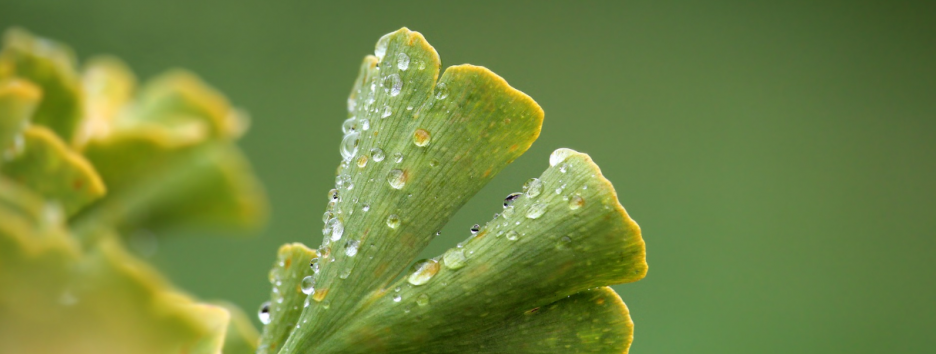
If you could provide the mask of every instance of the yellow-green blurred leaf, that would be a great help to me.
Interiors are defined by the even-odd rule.
[[[223,95],[203,82],[195,75],[183,70],[173,70],[154,79],[144,86],[131,114],[133,119],[148,122],[158,122],[169,125],[186,125],[193,121],[203,122],[208,130],[208,135],[215,137],[224,137],[237,138],[247,129],[247,118],[246,114],[234,108]]]
[[[85,114],[81,130],[76,138],[77,145],[81,147],[94,137],[103,137],[108,135],[118,114],[130,101],[135,91],[136,79],[131,70],[119,59],[108,56],[100,56],[91,59],[86,63],[82,74],[82,83],[85,93]]]
[[[42,99],[33,117],[32,123],[47,126],[70,146],[76,134],[83,114],[83,94],[79,77],[76,71],[74,55],[70,48],[62,44],[44,38],[36,37],[21,29],[12,29],[5,32],[3,48],[0,52],[0,79],[16,77],[33,82],[42,89]]]
[[[0,150],[4,150],[4,155],[9,156],[15,155],[21,147],[13,144],[22,144],[22,138],[17,136],[23,132],[41,97],[41,91],[34,85],[26,81],[14,79],[9,80],[0,80]]]
[[[47,198],[60,202],[68,215],[72,215],[84,206],[105,195],[105,186],[91,164],[81,155],[74,152],[56,135],[45,126],[31,126],[23,132],[24,145],[21,153],[0,167],[0,172],[30,188]]]
[[[222,350],[224,354],[256,354],[259,337],[259,333],[253,324],[249,316],[241,309],[232,303],[224,302],[220,302],[216,304],[228,310],[231,316],[228,325],[227,332]]]

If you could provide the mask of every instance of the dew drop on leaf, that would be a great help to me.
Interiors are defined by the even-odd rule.
[[[376,162],[380,162],[385,159],[385,155],[382,149],[378,148],[373,148],[370,150],[371,158]]]
[[[389,117],[392,113],[392,111],[390,107],[386,105],[385,105],[382,110],[381,113],[381,118],[385,118]]]
[[[262,303],[258,311],[258,316],[261,323],[265,325],[271,322],[270,308],[271,302],[267,301]]]
[[[465,266],[467,260],[462,250],[457,248],[452,248],[447,251],[443,256],[443,263],[446,268],[453,270],[459,269]]]
[[[406,182],[406,178],[405,174],[402,170],[398,169],[393,169],[388,173],[387,180],[390,186],[394,189],[400,190],[404,187]]]
[[[331,189],[328,193],[328,199],[331,201],[336,201],[336,203],[339,199],[339,191],[336,189]]]
[[[440,100],[445,99],[448,95],[449,94],[447,86],[445,83],[439,82],[436,86],[435,92],[436,91],[435,97]]]
[[[391,229],[395,229],[398,228],[401,223],[401,221],[399,217],[395,214],[390,214],[392,215],[389,215],[386,221],[387,226],[391,228]]]
[[[555,166],[560,163],[566,160],[570,156],[575,153],[575,151],[567,148],[561,148],[554,151],[550,156],[549,160],[550,166]]]
[[[315,293],[314,292],[314,280],[313,276],[309,275],[304,277],[301,281],[300,287],[302,292],[307,295]]]
[[[382,86],[385,92],[389,92],[390,96],[393,97],[399,95],[402,89],[402,82],[398,74],[394,73],[385,77],[382,82]]]
[[[578,195],[574,195],[569,198],[568,205],[571,210],[576,210],[582,207],[585,203],[585,202],[584,198]]]
[[[409,283],[416,286],[425,284],[437,273],[440,267],[439,262],[433,259],[425,260],[414,265],[414,271],[408,278]]]
[[[394,295],[392,299],[393,301],[398,303],[402,300],[402,296],[398,295]]]
[[[527,212],[526,217],[532,219],[536,219],[543,215],[546,211],[547,205],[543,203],[535,203],[531,205]]]
[[[408,55],[404,53],[399,53],[397,56],[397,66],[399,70],[406,71],[408,68],[410,63],[410,59]]]
[[[361,119],[360,124],[361,130],[365,131],[369,130],[370,126],[369,120],[365,118],[366,119]]]
[[[402,155],[403,154],[398,152],[393,154],[393,158],[394,162],[398,163],[402,163],[404,156]]]
[[[474,235],[478,234],[478,233],[480,230],[480,225],[478,224],[474,224],[470,229],[471,234]]]
[[[349,257],[353,257],[358,253],[359,245],[359,241],[355,240],[350,240],[346,245],[345,254]]]
[[[519,238],[519,234],[517,231],[513,230],[510,231],[506,233],[506,239],[511,241],[515,241]]]
[[[342,125],[342,133],[347,134],[351,132],[356,131],[357,125],[357,121],[355,117],[352,117],[345,120]]]
[[[429,296],[426,294],[422,294],[417,297],[416,302],[418,306],[423,307],[429,305]]]
[[[558,240],[556,245],[556,249],[563,250],[565,250],[571,248],[571,244],[572,242],[571,238],[567,236],[563,236]]]
[[[356,132],[352,132],[345,135],[342,141],[340,150],[343,160],[347,161],[351,159],[357,152],[359,141],[359,134]]]
[[[358,158],[357,162],[357,166],[360,168],[362,168],[366,167],[368,160],[368,156],[363,154]]]
[[[543,187],[543,183],[540,179],[536,178],[530,178],[523,186],[523,191],[528,198],[534,198],[541,194]]]
[[[431,140],[431,136],[429,132],[423,129],[419,128],[414,132],[413,139],[415,145],[421,147],[427,146]]]
[[[330,240],[335,241],[340,240],[344,231],[344,226],[342,222],[336,218],[329,222],[332,224],[331,229],[332,230]]]
[[[522,195],[524,195],[521,193],[511,193],[504,199],[503,208],[507,208],[512,205],[514,201]]]

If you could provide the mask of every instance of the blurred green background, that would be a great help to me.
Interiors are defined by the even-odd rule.
[[[621,201],[643,229],[651,268],[646,280],[616,287],[631,309],[637,330],[632,353],[924,353],[936,346],[936,56],[936,2],[795,1],[783,3],[730,1],[633,1],[606,3],[456,2],[165,1],[83,1],[3,0],[0,4],[0,29],[16,25],[72,45],[81,59],[104,52],[124,58],[142,79],[172,67],[190,68],[253,114],[253,128],[241,142],[273,200],[273,216],[267,228],[255,235],[165,234],[152,260],[179,286],[207,299],[228,298],[252,312],[268,295],[267,273],[279,244],[298,241],[317,247],[327,191],[333,184],[346,98],[360,62],[381,35],[403,26],[422,32],[441,54],[444,66],[465,63],[487,66],[538,101],[547,113],[542,135],[535,145],[463,209],[424,254],[431,257],[468,236],[468,228],[498,212],[502,198],[542,171],[553,148],[568,147],[590,153],[619,191]]]

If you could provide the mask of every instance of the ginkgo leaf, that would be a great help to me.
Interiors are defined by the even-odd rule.
[[[69,216],[73,214],[93,201],[102,197],[106,191],[105,185],[92,166],[83,156],[74,152],[56,135],[45,126],[31,126],[21,133],[24,141],[22,152],[0,167],[0,172],[19,182],[46,197],[60,202]]]
[[[79,77],[76,71],[74,54],[68,47],[48,39],[35,37],[22,29],[11,29],[5,33],[2,52],[0,50],[0,79],[9,78],[18,78],[30,81],[42,89],[42,99],[32,119],[32,123],[47,126],[70,146],[78,130],[83,111],[83,94]]]
[[[417,262],[409,273],[405,270],[452,214],[504,167],[525,151],[539,134],[543,113],[534,101],[485,68],[467,65],[449,67],[438,80],[439,57],[420,34],[403,29],[380,38],[374,56],[366,57],[348,103],[349,117],[343,124],[342,159],[334,189],[329,192],[317,269],[294,269],[285,280],[275,280],[272,297],[289,315],[271,317],[262,337],[258,353],[369,353],[556,352],[625,352],[629,346],[632,327],[626,308],[612,291],[591,289],[639,280],[646,272],[645,250],[638,226],[624,212],[612,187],[588,156],[565,148],[555,151],[544,174],[504,201],[505,210],[464,243],[437,258]],[[299,277],[310,279],[310,295],[303,296],[292,287]],[[549,331],[526,339],[519,335],[541,329]],[[281,252],[279,263],[297,264],[300,258],[284,259]],[[545,307],[547,315],[529,315]],[[282,344],[283,328],[290,332]],[[593,315],[593,322],[579,320]]]
[[[21,134],[26,127],[41,97],[41,91],[34,85],[22,80],[13,79],[0,82],[0,148],[3,152],[3,159],[10,159],[21,152],[24,143]]]
[[[11,286],[0,287],[0,345],[4,352],[53,353],[159,353],[176,352],[199,353],[219,353],[224,339],[229,314],[224,308],[195,302],[187,296],[172,289],[153,269],[125,252],[115,236],[101,237],[102,242],[85,252],[65,228],[64,216],[58,207],[0,176],[0,253],[0,282]]]

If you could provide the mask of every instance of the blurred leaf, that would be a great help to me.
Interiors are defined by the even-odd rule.
[[[5,32],[3,49],[0,53],[0,79],[16,77],[31,81],[42,89],[42,99],[31,121],[35,124],[47,126],[69,145],[74,141],[83,113],[81,83],[75,69],[74,53],[65,45],[43,38],[35,37],[22,29],[12,29]]]
[[[154,270],[125,252],[114,237],[102,237],[99,246],[84,253],[66,231],[63,217],[54,204],[46,204],[37,196],[16,186],[6,179],[0,178],[0,243],[0,283],[16,285],[0,287],[0,352],[29,353],[149,353],[185,352],[190,353],[220,353],[229,314],[221,307],[195,303],[186,296],[173,290]]]
[[[80,133],[77,138],[78,147],[83,147],[89,139],[107,136],[118,114],[131,100],[135,91],[136,79],[131,70],[119,59],[108,56],[100,56],[91,59],[86,63],[82,75],[82,86],[85,92],[85,115]]]
[[[224,302],[219,302],[218,305],[224,307],[230,313],[230,317],[222,351],[225,354],[252,354],[256,353],[259,338],[259,334],[248,315],[241,309],[232,303]]]
[[[31,126],[23,132],[24,145],[22,153],[0,167],[0,172],[30,188],[47,198],[60,202],[68,215],[72,215],[86,205],[105,195],[105,186],[91,164],[82,156],[70,150],[61,139],[44,126]]]
[[[13,144],[21,144],[22,140],[16,142],[18,135],[22,133],[29,121],[41,96],[41,90],[26,81],[14,79],[0,82],[0,150],[4,150],[4,157],[15,155],[22,146],[16,146]]]

